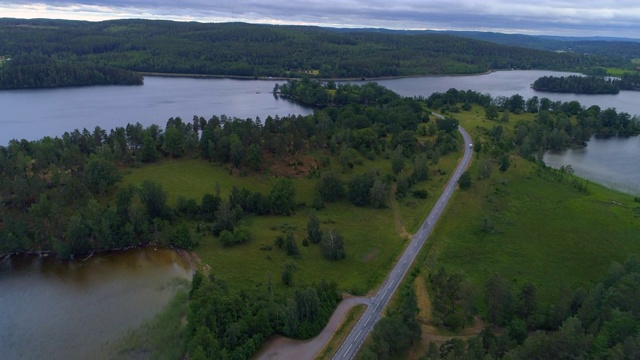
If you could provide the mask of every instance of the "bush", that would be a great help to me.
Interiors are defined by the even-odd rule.
[[[471,186],[471,176],[469,172],[470,171],[465,171],[461,176],[459,180],[459,183],[460,189],[465,190],[470,188]]]
[[[322,200],[328,202],[334,202],[340,200],[345,194],[344,184],[332,171],[323,175],[318,181],[316,185],[316,190],[319,194]]]
[[[192,239],[191,233],[189,229],[185,224],[182,224],[176,227],[175,227],[171,234],[169,238],[169,244],[176,247],[187,250],[192,250],[196,244],[194,242]]]
[[[345,258],[344,244],[344,239],[340,233],[335,229],[331,229],[327,232],[326,232],[320,245],[323,256],[327,259],[332,260],[337,260]]]
[[[279,179],[273,187],[269,195],[269,201],[272,214],[277,215],[290,215],[294,212],[296,204],[295,199],[295,190],[292,179]]]
[[[373,186],[375,180],[370,176],[365,174],[353,176],[348,185],[349,190],[348,195],[349,201],[353,204],[357,206],[366,206],[370,204],[370,190]]]
[[[193,199],[188,199],[183,196],[178,196],[176,206],[176,210],[184,216],[190,218],[195,218],[198,214],[199,210],[196,201]]]
[[[228,230],[222,230],[220,234],[219,240],[223,246],[230,246],[245,243],[251,240],[251,235],[249,229],[245,226],[238,226],[232,232]]]
[[[284,239],[284,245],[287,255],[292,256],[299,256],[300,252],[296,242],[294,234],[292,232],[288,232],[290,233],[287,233]]]
[[[426,199],[428,196],[428,191],[423,189],[413,190],[412,194],[415,198],[424,199]]]

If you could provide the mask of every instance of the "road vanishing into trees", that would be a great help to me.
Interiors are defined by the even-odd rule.
[[[419,230],[413,237],[395,266],[371,301],[367,309],[343,342],[333,358],[334,360],[353,359],[366,338],[380,318],[382,313],[422,247],[436,224],[455,189],[462,174],[470,163],[472,155],[472,147],[471,136],[461,127],[457,127],[464,140],[464,154],[462,158],[448,182],[442,194],[421,226]],[[437,117],[444,118],[440,115],[432,114]]]

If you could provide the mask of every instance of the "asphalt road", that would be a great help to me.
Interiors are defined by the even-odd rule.
[[[378,291],[371,299],[371,303],[350,333],[345,339],[332,359],[353,359],[367,336],[380,318],[381,314],[399,285],[418,253],[430,234],[457,186],[459,178],[469,165],[472,155],[471,138],[463,128],[458,128],[464,139],[464,154],[462,158],[446,186],[444,191],[421,226],[419,230],[414,236],[395,266]]]

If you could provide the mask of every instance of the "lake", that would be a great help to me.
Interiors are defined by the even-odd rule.
[[[517,71],[498,71],[482,75],[460,76],[434,76],[426,77],[380,80],[378,83],[404,96],[422,96],[427,97],[435,92],[445,92],[451,88],[462,90],[470,90],[489,94],[493,97],[504,96],[509,97],[515,94],[520,94],[525,100],[535,96],[548,98],[554,101],[568,102],[576,100],[586,107],[597,105],[604,109],[612,107],[621,112],[626,112],[633,115],[640,114],[640,107],[638,100],[640,93],[633,91],[622,91],[616,95],[602,95],[568,94],[541,92],[533,90],[530,85],[538,78],[544,76],[561,76],[576,75],[575,73],[535,70]]]
[[[274,98],[271,92],[277,81],[263,81],[162,77],[145,77],[145,84],[141,86],[100,86],[48,89],[24,90],[0,90],[0,144],[6,144],[12,139],[38,140],[45,136],[59,136],[68,131],[87,129],[92,132],[96,125],[107,130],[133,123],[139,122],[145,126],[158,124],[164,127],[170,117],[179,117],[190,123],[194,115],[202,116],[208,119],[213,115],[224,115],[242,118],[254,118],[258,116],[263,119],[269,115],[310,114],[312,110],[287,100]]]
[[[626,138],[610,138],[604,139],[592,138],[588,143],[587,147],[580,149],[571,149],[558,152],[549,152],[545,154],[543,160],[546,164],[555,168],[571,165],[576,175],[593,181],[622,192],[640,196],[640,153],[640,136]]]
[[[265,118],[269,115],[310,114],[312,110],[285,99],[276,99],[271,93],[275,84],[284,81],[188,78],[166,77],[145,77],[145,84],[141,86],[104,86],[26,90],[0,90],[0,144],[6,144],[12,139],[36,140],[46,136],[61,136],[64,132],[87,128],[90,132],[97,126],[107,130],[130,123],[139,122],[146,126],[154,123],[164,126],[169,117],[179,117],[188,122],[196,115],[209,119],[213,115],[224,115],[242,118]],[[404,96],[428,96],[434,92],[446,92],[449,88],[468,89],[497,96],[510,96],[518,93],[527,99],[535,95],[561,101],[577,100],[585,106],[598,105],[604,108],[612,107],[631,114],[639,114],[638,92],[623,91],[616,95],[579,95],[535,92],[530,86],[538,77],[546,75],[570,75],[571,73],[544,71],[499,71],[483,75],[461,76],[437,76],[378,80],[377,82]]]
[[[167,305],[175,293],[176,279],[190,279],[191,273],[188,265],[172,250],[149,247],[144,249],[134,249],[122,252],[98,254],[85,261],[63,262],[51,257],[42,257],[34,255],[14,256],[0,263],[0,359],[100,359],[112,343],[122,337],[128,329],[139,326],[145,319],[150,319],[160,310]]]

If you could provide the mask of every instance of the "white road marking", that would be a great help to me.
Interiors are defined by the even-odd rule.
[[[445,185],[445,191],[425,220],[426,225],[424,224],[409,245],[390,274],[385,280],[378,294],[371,300],[371,304],[376,303],[375,308],[371,307],[373,314],[369,315],[364,325],[367,329],[366,335],[372,329],[368,325],[372,319],[372,315],[376,313],[373,324],[380,314],[379,311],[380,306],[386,304],[398,286],[399,282],[408,270],[408,267],[399,265],[401,261],[404,257],[402,264],[406,265],[407,260],[414,258],[413,253],[417,250],[425,243],[428,235],[434,225],[431,223],[442,215],[442,208],[450,199],[450,197],[455,190],[457,179],[463,171],[462,167],[455,171],[451,180]],[[349,346],[344,356],[350,359],[354,356],[348,356],[353,344],[357,344],[355,351],[357,352],[361,344],[359,338],[364,328],[361,327],[353,342]],[[460,166],[463,162],[469,162],[471,155],[467,147],[465,150]],[[466,142],[468,136],[463,128],[459,128]],[[438,114],[433,114],[438,117],[445,118]],[[412,242],[413,250],[409,250]],[[387,290],[392,290],[389,295]]]

